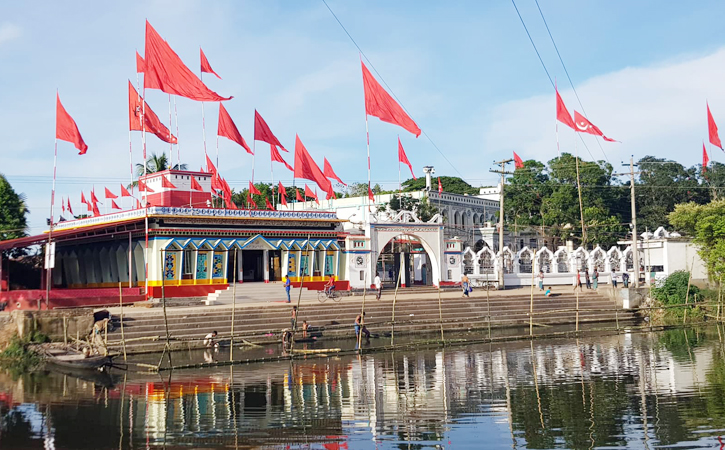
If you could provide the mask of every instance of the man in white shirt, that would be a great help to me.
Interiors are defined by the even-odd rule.
[[[218,343],[214,342],[217,335],[217,331],[213,331],[205,336],[205,338],[203,342],[206,347],[209,348],[218,348]]]
[[[380,301],[382,290],[382,282],[380,277],[377,273],[376,276],[374,280],[374,284],[377,292],[376,295],[376,299]]]

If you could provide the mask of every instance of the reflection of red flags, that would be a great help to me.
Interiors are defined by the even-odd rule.
[[[73,143],[78,150],[80,155],[85,154],[87,151],[88,147],[83,140],[75,122],[63,107],[57,93],[56,110],[56,138],[65,141]]]
[[[557,120],[572,128],[576,130],[576,127],[573,120],[564,103],[563,100],[558,92],[558,90],[555,86],[556,94],[556,116]]]
[[[281,144],[272,132],[266,122],[259,113],[255,110],[254,138],[254,140],[266,142],[270,144],[275,145],[281,148],[282,150],[287,151]]]
[[[326,178],[333,179],[346,186],[348,185],[342,181],[335,173],[329,162],[325,157],[324,159],[323,171]]]
[[[70,200],[71,199],[67,198],[67,209],[71,215],[72,213],[73,215],[73,211],[71,205]]]
[[[287,206],[286,195],[287,197],[286,189],[285,189],[280,180],[278,188],[278,192],[280,195],[280,199],[281,203],[283,206]]]
[[[211,67],[202,49],[200,48],[201,71],[201,72],[210,73],[214,74],[218,79],[222,79],[221,78]]]
[[[212,91],[183,63],[179,57],[146,20],[145,51],[145,58],[144,87],[149,88],[157,88],[167,93],[177,95],[199,101],[218,101],[229,100]]]
[[[705,173],[707,169],[707,165],[709,164],[709,158],[704,142],[703,143],[703,147],[702,166],[702,171],[703,175]]]
[[[615,140],[607,137],[603,135],[602,131],[582,115],[575,110],[575,116],[574,116],[576,128],[574,129],[577,131],[595,135],[600,136],[605,140],[611,142],[616,142]]]
[[[415,177],[412,166],[408,159],[401,142],[399,136],[398,139],[398,154],[399,162],[405,164],[409,167],[410,170],[414,180],[418,179]]]
[[[278,162],[284,164],[285,167],[292,171],[294,171],[293,167],[290,166],[281,156],[281,155],[274,144],[270,144],[271,148],[271,160],[274,162]]]
[[[326,192],[332,192],[332,186],[330,182],[325,176],[318,166],[314,161],[302,143],[298,136],[296,136],[295,152],[294,173],[295,178],[300,178],[316,182],[318,186]]]
[[[131,197],[131,195],[127,189],[121,184],[120,186],[121,188],[121,197]]]
[[[254,209],[257,209],[257,205],[250,194],[248,194],[247,197],[247,201],[248,205],[252,205]]]
[[[192,190],[203,191],[203,189],[202,187],[195,178],[194,176],[191,176],[191,188]]]
[[[111,203],[111,208],[114,209],[120,210],[123,209],[119,207],[113,199]]]
[[[136,54],[136,72],[139,73],[144,73],[145,69],[145,62],[144,60],[137,51]]]
[[[154,191],[147,186],[146,183],[141,180],[138,180],[138,185],[140,193],[141,192],[153,193]]]
[[[296,193],[296,200],[304,202],[306,200],[304,199],[303,199],[298,189],[295,189]]]
[[[223,104],[219,103],[218,131],[216,135],[225,137],[235,142],[244,148],[249,154],[254,154],[241,135],[229,114]]]
[[[723,148],[719,137],[717,125],[716,124],[709,108],[709,104],[706,103],[707,107],[707,114],[709,137],[709,142],[714,145],[722,149]]]
[[[513,152],[514,161],[515,165],[515,169],[520,169],[524,168],[524,164],[522,159],[515,153],[517,152]]]
[[[108,199],[115,199],[119,197],[117,196],[111,192],[108,188],[105,188],[105,198]]]
[[[261,195],[261,193],[254,185],[250,180],[249,185],[249,190],[250,194]]]
[[[177,138],[173,136],[167,127],[161,122],[159,118],[151,109],[148,103],[143,102],[129,80],[129,129],[132,131],[139,131],[143,130],[143,126],[141,122],[142,115],[145,117],[145,130],[155,135],[160,139],[165,142],[174,144],[178,143]]]
[[[312,198],[317,201],[317,196],[305,183],[305,197],[309,197]]]
[[[440,195],[443,191],[442,185],[441,182],[440,177],[438,177],[438,191]]]
[[[368,184],[368,196],[370,201],[374,203],[375,201],[374,193],[373,192],[370,187],[370,184]]]
[[[377,81],[361,60],[363,79],[366,114],[377,117],[383,121],[400,126],[413,134],[417,137],[421,134],[421,130],[403,109],[383,88]]]
[[[206,155],[207,173],[217,174],[217,170],[216,168],[208,156],[209,155]]]
[[[266,208],[270,210],[274,210],[275,209],[266,196],[265,199]]]
[[[176,186],[171,183],[166,177],[167,176],[162,175],[161,179],[161,185],[163,188],[176,189]]]

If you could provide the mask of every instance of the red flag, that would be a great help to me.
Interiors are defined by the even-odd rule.
[[[438,191],[440,195],[443,191],[442,185],[440,179],[440,177],[438,177]]]
[[[97,205],[96,203],[93,203],[92,208],[91,208],[93,216],[99,216],[101,215]]]
[[[332,191],[332,186],[329,180],[324,175],[317,164],[314,161],[302,143],[298,136],[296,136],[295,152],[294,175],[295,178],[301,178],[316,182],[321,189],[328,193]]]
[[[415,180],[417,179],[413,172],[412,166],[408,159],[401,142],[399,136],[398,139],[398,154],[399,162],[402,163],[406,164],[409,168],[413,177],[414,181]]]
[[[154,191],[147,186],[142,180],[138,180],[138,185],[140,193],[141,192],[153,193]]]
[[[616,141],[603,135],[600,129],[594,125],[587,119],[582,115],[575,110],[575,122],[576,126],[575,131],[582,132],[595,135],[600,136],[605,140],[611,142],[616,142]]]
[[[515,165],[515,169],[523,169],[524,167],[524,165],[523,161],[516,152],[513,152],[513,156]]]
[[[249,185],[249,190],[250,194],[261,195],[261,193],[254,185],[250,180]]]
[[[121,184],[121,197],[131,197],[131,195],[125,187]]]
[[[139,131],[144,130],[141,121],[143,115],[145,120],[145,129],[156,136],[163,141],[168,143],[177,144],[178,142],[176,137],[172,135],[168,128],[161,122],[157,115],[153,112],[148,104],[142,101],[137,92],[129,80],[129,126],[131,131]]]
[[[317,188],[315,188],[315,201],[318,205],[320,204],[318,199]]]
[[[179,57],[146,20],[145,53],[145,63],[144,87],[149,88],[157,88],[167,93],[177,95],[199,101],[219,101],[228,100],[233,97],[225,98],[212,91],[183,63]]]
[[[56,138],[65,141],[73,143],[75,147],[79,150],[79,155],[84,155],[87,151],[88,147],[83,140],[75,122],[63,107],[57,93],[56,112]]]
[[[336,194],[334,191],[331,193],[327,193],[326,198],[326,200],[335,199],[337,199]]]
[[[136,209],[141,209],[142,207],[139,200],[137,198],[136,200]]]
[[[278,188],[278,191],[280,195],[280,200],[282,205],[287,206],[286,195],[287,197],[286,189],[285,189],[280,180]]]
[[[66,210],[65,201],[63,197],[61,197],[61,203],[62,211],[64,214]]]
[[[227,202],[228,208],[234,210],[238,210],[238,208],[236,204],[230,200],[230,201]]]
[[[323,164],[324,169],[323,170],[325,177],[333,179],[346,186],[348,185],[342,181],[335,173],[333,169],[330,164],[326,158],[324,158],[324,166]]]
[[[171,183],[166,177],[167,176],[162,175],[161,179],[161,185],[163,188],[176,189],[176,186]]]
[[[95,204],[96,203],[100,203],[96,196],[95,197],[94,189],[92,189],[91,192],[91,202]]]
[[[105,188],[105,198],[108,199],[115,199],[119,197],[117,196],[111,192],[108,188]]]
[[[71,215],[72,213],[73,215],[73,211],[71,205],[69,197],[67,200],[67,209]]]
[[[218,136],[223,136],[235,142],[244,148],[249,154],[253,154],[253,153],[239,132],[237,128],[223,104],[219,102]]]
[[[145,71],[145,60],[143,59],[137,51],[136,53],[136,69],[137,73],[144,73]]]
[[[123,208],[121,208],[116,204],[114,200],[112,200],[111,204],[111,208],[114,209],[120,210]]]
[[[81,203],[88,205],[88,202],[85,197],[83,192],[81,192]]]
[[[713,117],[709,108],[709,104],[706,103],[707,107],[707,114],[709,137],[709,142],[714,145],[722,149],[723,148],[718,134],[718,129]]]
[[[200,48],[201,71],[202,72],[211,73],[215,75],[218,79],[222,79],[221,78],[211,67],[202,49]]]
[[[306,200],[304,199],[303,199],[298,189],[296,189],[296,200],[304,202]]]
[[[266,208],[270,210],[274,210],[275,209],[266,196],[265,199]]]
[[[305,183],[305,197],[309,197],[312,198],[317,201],[317,196]]]
[[[366,114],[377,117],[383,121],[400,126],[413,134],[417,137],[421,134],[421,130],[403,109],[383,88],[377,81],[361,60],[363,78]]]
[[[368,184],[368,196],[370,201],[374,203],[375,201],[374,194],[370,187],[370,184]]]
[[[257,205],[250,194],[248,194],[247,197],[247,201],[248,205],[251,205],[255,208],[253,209],[257,209]]]
[[[227,196],[227,197],[231,198],[232,191],[229,185],[224,178],[220,177],[219,178],[219,182],[222,188],[222,189]]]
[[[258,141],[262,141],[279,147],[285,151],[289,151],[283,147],[279,141],[272,132],[266,122],[259,113],[255,110],[254,140]]]
[[[704,142],[703,143],[703,147],[702,166],[702,170],[703,174],[706,172],[708,163],[709,163],[709,158]]]
[[[195,178],[194,176],[191,176],[191,188],[192,190],[203,191],[203,189],[202,187]]]
[[[217,169],[216,168],[208,156],[209,155],[204,155],[206,156],[207,172],[208,173],[216,174],[217,173]]]
[[[294,171],[293,167],[290,166],[281,156],[275,144],[270,144],[271,150],[271,160],[274,162],[278,162],[284,164],[286,168],[287,168],[292,171]]]
[[[557,88],[555,86],[556,94],[556,114],[557,120],[570,127],[575,130],[577,129],[559,93]]]
[[[224,190],[224,186],[217,172],[214,172],[211,179],[211,187],[214,192]]]

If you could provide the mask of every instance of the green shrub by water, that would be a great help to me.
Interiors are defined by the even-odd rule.
[[[40,365],[42,360],[38,354],[31,349],[31,345],[49,342],[50,340],[47,335],[34,331],[24,338],[15,335],[10,341],[8,345],[0,354],[0,364],[6,367],[23,371],[28,371]]]
[[[668,323],[676,318],[679,321],[683,319],[687,310],[687,320],[690,322],[696,322],[704,320],[708,301],[707,301],[711,294],[709,291],[701,291],[697,286],[690,284],[690,273],[687,271],[675,271],[656,287],[652,289],[652,297],[658,305],[667,306],[681,305],[686,302],[693,306],[686,306],[670,308],[653,313],[652,315],[656,322]]]

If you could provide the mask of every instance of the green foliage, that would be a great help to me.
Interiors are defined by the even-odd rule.
[[[187,164],[178,164],[170,166],[167,155],[164,152],[160,155],[154,153],[146,159],[146,173],[154,173],[169,169],[176,170],[187,170]],[[138,176],[143,175],[144,173],[144,164],[136,164],[136,171]]]
[[[676,271],[668,276],[664,281],[661,286],[652,289],[652,294],[655,299],[666,305],[672,305],[685,303],[686,297],[688,293],[688,284],[689,286],[689,301],[693,302],[696,296],[699,292],[699,287],[689,284],[690,273],[686,271]]]
[[[717,200],[705,205],[699,205],[692,203],[676,205],[675,210],[668,216],[671,224],[677,229],[693,236],[693,240],[699,247],[698,253],[706,264],[711,278],[718,279],[725,273],[725,200]]]
[[[352,183],[345,188],[344,193],[344,197],[368,197],[368,183]],[[374,194],[378,194],[385,193],[382,188],[379,184],[376,184],[371,187],[371,189]]]
[[[14,239],[26,236],[27,226],[27,215],[29,211],[26,204],[24,194],[20,194],[16,193],[4,175],[0,174],[0,240]]]
[[[48,343],[50,339],[45,335],[36,331],[34,331],[22,339],[16,335],[12,337],[9,343],[6,347],[0,354],[0,362],[3,366],[22,371],[28,371],[40,365],[41,359],[37,353],[30,347],[34,344]]]
[[[440,176],[442,177],[434,177],[432,183],[433,184],[432,189],[437,190],[437,181],[439,178],[444,191],[450,193],[476,195],[479,193],[479,189],[472,186],[460,178],[458,177]],[[421,177],[416,179],[408,179],[402,183],[403,192],[419,191],[425,189],[426,185],[425,177]]]
[[[425,197],[421,200],[414,198],[410,195],[404,195],[394,194],[389,202],[381,206],[394,214],[402,210],[413,211],[421,221],[428,221],[439,211],[429,203],[427,197]]]

